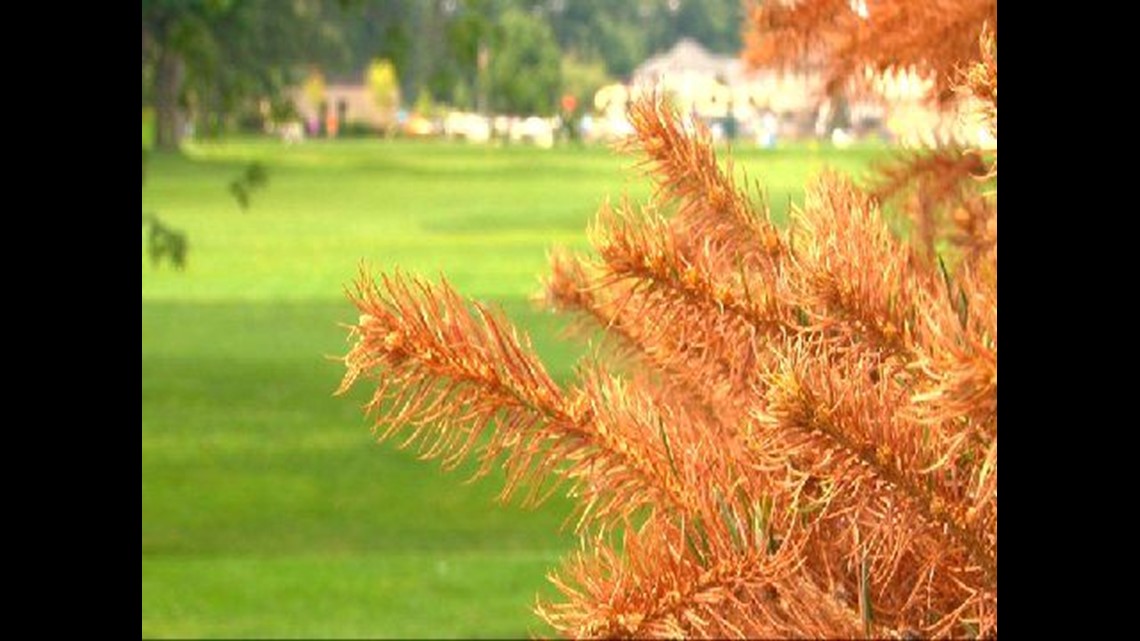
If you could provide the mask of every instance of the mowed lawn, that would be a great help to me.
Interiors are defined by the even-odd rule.
[[[604,199],[647,198],[653,187],[634,167],[637,159],[602,148],[500,148],[420,142],[348,141],[287,146],[271,139],[192,145],[184,156],[153,156],[148,163],[141,208],[189,235],[190,250],[185,271],[153,266],[142,250],[142,633],[144,637],[523,637],[550,633],[531,612],[537,594],[555,595],[545,576],[577,542],[564,523],[572,508],[559,496],[535,510],[496,503],[501,475],[470,483],[471,464],[450,473],[388,443],[376,444],[360,409],[370,391],[361,385],[342,398],[333,395],[344,369],[335,359],[348,350],[345,328],[357,315],[342,294],[363,263],[373,272],[397,268],[434,277],[442,273],[463,294],[497,305],[528,334],[556,380],[567,380],[586,347],[561,335],[566,321],[530,304],[553,245],[587,248],[585,228]],[[777,216],[825,164],[857,175],[885,150],[805,148],[735,151],[736,164],[765,185]],[[252,161],[262,162],[270,174],[267,187],[252,194],[249,211],[241,211],[226,187]]]

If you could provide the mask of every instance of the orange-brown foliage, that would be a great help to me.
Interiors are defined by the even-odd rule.
[[[996,43],[997,23],[997,0],[774,0],[761,3],[749,0],[749,15],[744,34],[744,59],[754,65],[800,65],[806,57],[825,60],[831,84],[861,76],[866,65],[875,71],[915,67],[920,71],[932,74],[940,97],[948,97],[959,84],[958,75],[965,63],[977,58],[979,41],[985,34]],[[864,18],[856,8],[861,5],[867,10]],[[996,106],[996,61],[993,89]]]
[[[543,300],[605,330],[622,348],[612,363],[589,362],[580,368],[577,382],[561,387],[547,374],[528,344],[501,316],[463,299],[448,286],[398,274],[375,280],[362,272],[350,297],[360,310],[341,390],[366,377],[379,381],[370,405],[381,434],[455,465],[476,451],[484,471],[501,459],[508,469],[504,497],[521,488],[536,502],[564,483],[577,502],[581,549],[550,577],[564,598],[537,606],[539,615],[569,637],[818,637],[997,636],[997,320],[995,203],[984,193],[967,226],[971,250],[958,261],[931,260],[931,249],[893,236],[875,199],[840,175],[825,173],[810,185],[785,230],[773,225],[762,199],[751,198],[718,163],[706,130],[687,135],[679,115],[653,96],[633,104],[630,148],[642,155],[659,188],[650,203],[604,206],[591,230],[592,256],[555,252]],[[969,90],[985,90],[990,77],[985,62],[964,74]],[[943,170],[935,157],[927,161],[931,180]]]
[[[913,69],[934,81],[934,99],[945,104],[956,98],[970,97],[980,105],[980,114],[991,136],[997,136],[997,0],[940,0],[932,2],[905,0],[791,0],[766,2],[746,1],[749,19],[745,22],[743,60],[756,67],[798,67],[808,63],[824,65],[828,92],[839,91],[844,84],[868,79],[867,70],[875,73]],[[914,239],[927,259],[935,256],[935,241],[940,238],[958,249],[949,259],[996,253],[996,203],[981,182],[997,176],[996,148],[984,154],[954,146],[904,155],[880,167],[872,194],[883,203],[897,205],[911,220]]]

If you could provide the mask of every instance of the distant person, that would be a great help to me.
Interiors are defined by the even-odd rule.
[[[339,121],[335,111],[330,110],[326,118],[326,133],[329,138],[333,138],[337,137],[339,126]]]
[[[579,139],[587,141],[592,141],[594,137],[594,121],[592,115],[586,112],[581,118],[578,123],[579,135]]]
[[[761,145],[765,148],[772,148],[775,146],[778,124],[775,114],[771,110],[766,110],[761,120],[762,124]]]
[[[281,127],[281,133],[283,141],[287,144],[293,144],[301,142],[304,138],[304,131],[303,126],[300,121],[290,121]]]

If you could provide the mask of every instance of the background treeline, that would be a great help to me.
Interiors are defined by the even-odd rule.
[[[735,54],[741,47],[742,4],[734,0],[142,0],[142,105],[156,110],[158,146],[175,147],[180,136],[176,113],[188,114],[200,135],[216,134],[260,117],[256,106],[265,99],[282,115],[290,109],[282,91],[316,68],[332,80],[353,79],[376,58],[393,62],[405,105],[423,99],[460,108],[513,112],[552,113],[565,92],[584,98],[604,82],[625,77],[649,56],[666,50],[682,37],[694,38],[714,53]]]

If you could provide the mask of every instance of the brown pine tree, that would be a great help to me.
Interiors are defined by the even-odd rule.
[[[518,491],[536,502],[562,487],[577,499],[581,548],[551,578],[564,598],[538,606],[539,614],[565,636],[824,637],[995,636],[997,632],[997,366],[996,205],[993,192],[969,193],[958,205],[971,217],[958,259],[948,262],[891,234],[876,200],[842,176],[826,173],[811,184],[785,230],[771,224],[765,204],[735,185],[732,169],[718,165],[707,130],[688,135],[680,117],[660,100],[648,97],[633,105],[631,149],[643,155],[658,188],[650,203],[604,206],[589,234],[596,252],[589,257],[555,252],[544,296],[549,304],[596,323],[622,347],[611,361],[585,363],[573,385],[560,386],[548,375],[525,339],[498,313],[460,297],[448,285],[399,274],[374,279],[362,271],[351,297],[362,315],[353,332],[342,392],[364,377],[379,381],[369,408],[382,438],[396,437],[451,466],[476,455],[485,471],[502,461],[507,471],[504,498]],[[991,86],[996,132],[996,73],[989,31],[977,31],[973,51],[977,66],[962,66],[957,85],[980,94]],[[943,175],[931,160],[928,175]]]
[[[869,79],[909,70],[933,81],[932,106],[946,109],[969,98],[980,104],[989,134],[997,139],[997,0],[941,0],[937,2],[915,2],[911,0],[802,0],[763,2],[749,1],[742,56],[750,65],[791,68],[822,62],[825,68],[826,92],[867,90]],[[983,154],[976,150],[947,143],[940,148],[907,154],[880,168],[879,179],[871,193],[880,201],[897,205],[911,218],[916,244],[927,258],[934,257],[936,240],[941,238],[967,253],[996,250],[996,203],[977,183],[996,176],[996,149]]]

